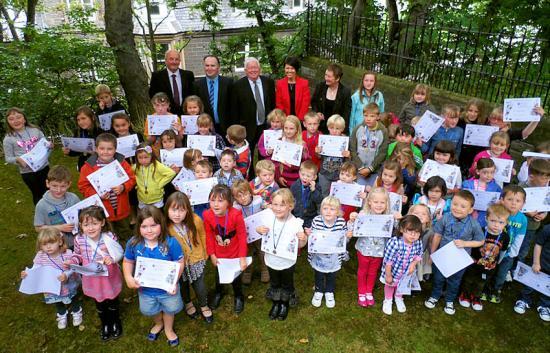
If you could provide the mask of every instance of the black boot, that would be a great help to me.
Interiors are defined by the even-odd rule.
[[[111,339],[109,320],[110,313],[107,311],[99,311],[98,309],[98,314],[101,322],[100,333],[101,340],[104,341]]]
[[[277,319],[278,316],[280,311],[281,306],[280,301],[276,301],[274,300],[271,308],[269,312],[269,317],[272,321],[273,320]]]
[[[110,319],[111,319],[109,324],[111,331],[110,331],[112,339],[117,339],[121,336],[123,332],[122,325],[120,318],[119,308],[117,307],[113,307],[115,308],[109,308],[110,315]]]
[[[221,301],[224,296],[224,293],[222,292],[216,292],[212,301],[211,306],[212,309],[217,309],[219,306]]]
[[[286,319],[288,315],[289,307],[289,302],[287,301],[281,301],[279,313],[277,319],[282,321]]]
[[[241,314],[244,309],[244,296],[236,296],[234,300],[234,312],[237,314]]]

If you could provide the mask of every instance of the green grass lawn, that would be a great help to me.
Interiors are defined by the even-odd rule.
[[[153,322],[139,313],[137,298],[121,305],[124,334],[118,341],[104,343],[99,340],[99,322],[93,301],[88,298],[84,300],[84,327],[57,330],[54,307],[43,304],[41,295],[27,296],[18,292],[20,271],[27,265],[31,266],[35,251],[36,234],[32,225],[33,209],[32,200],[15,167],[1,164],[0,169],[0,233],[3,239],[0,244],[0,263],[1,269],[0,308],[2,328],[0,332],[0,352],[172,352],[176,351],[197,352],[465,352],[547,352],[550,345],[550,324],[542,322],[534,309],[521,317],[512,311],[519,288],[518,284],[505,288],[504,302],[500,304],[486,304],[483,312],[478,313],[459,307],[454,317],[444,315],[441,304],[431,312],[422,305],[431,285],[423,283],[423,293],[406,299],[407,311],[404,315],[395,312],[390,318],[381,312],[382,287],[378,284],[375,296],[377,303],[374,308],[365,309],[356,306],[356,262],[353,250],[351,259],[338,274],[336,296],[336,309],[313,308],[310,303],[313,283],[313,272],[304,255],[299,258],[295,282],[301,301],[284,322],[271,322],[267,316],[271,303],[263,297],[267,287],[256,279],[250,287],[245,287],[245,293],[248,297],[244,312],[238,316],[232,313],[233,296],[226,296],[220,308],[215,311],[215,322],[208,327],[202,320],[191,321],[183,312],[176,316],[175,328],[182,342],[178,348],[168,348],[163,335],[157,342],[149,342],[144,338]],[[64,157],[57,150],[51,158],[52,164],[63,163],[75,171],[72,191],[76,190],[76,159]],[[213,289],[213,269],[208,267],[207,285]],[[125,289],[120,298],[129,298],[136,293]]]

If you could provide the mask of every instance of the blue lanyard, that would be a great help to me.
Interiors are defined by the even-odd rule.
[[[50,254],[46,254],[48,258],[54,265],[56,267],[63,272],[64,272],[63,268],[58,265],[49,255]],[[60,256],[63,262],[64,262],[64,259],[62,253]]]
[[[224,239],[227,232],[228,215],[229,211],[228,209],[225,216],[225,221],[224,225],[223,234],[222,233],[220,225],[218,222],[218,216],[215,216],[215,219],[218,232],[222,239]]]
[[[86,254],[89,262],[90,261],[91,262],[95,260],[96,255],[99,248],[102,237],[102,235],[101,234],[98,240],[96,248],[94,252],[91,261],[88,253],[88,243],[86,238],[85,240]]]
[[[458,234],[458,236],[455,236],[455,231],[454,233],[453,227],[455,223],[455,221],[454,216],[452,222],[450,225],[451,231],[453,238],[453,240],[456,240],[461,238],[466,228],[467,228],[468,222],[471,222],[471,219],[469,215],[466,222]]]
[[[250,204],[245,206],[246,205],[241,205],[241,210],[244,216],[244,218],[248,218],[247,217],[255,214],[254,209],[254,199],[252,196]],[[250,214],[247,213],[245,209],[247,208],[251,208],[251,210]]]

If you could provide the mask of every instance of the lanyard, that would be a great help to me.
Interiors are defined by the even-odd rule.
[[[255,214],[254,209],[254,198],[252,197],[250,204],[245,206],[243,205],[241,206],[241,210],[244,216],[244,218],[248,218],[247,217]],[[251,208],[250,214],[246,212],[246,208]]]
[[[484,259],[488,259],[493,254],[494,250],[498,245],[498,244],[503,232],[501,232],[497,237],[494,243],[489,252],[485,254]],[[487,229],[485,232],[485,240],[487,236]]]
[[[147,169],[147,175],[145,175],[144,168],[146,168],[142,166],[141,170],[141,174],[144,179],[143,178],[144,190],[145,188],[144,193],[147,194],[148,192],[148,180],[149,176],[150,166],[146,167]]]
[[[227,211],[225,215],[225,221],[224,225],[223,232],[222,231],[220,225],[218,221],[218,216],[215,217],[216,225],[218,232],[222,239],[226,239],[225,238],[227,231],[228,215],[229,211]]]
[[[64,272],[63,268],[58,265],[49,255],[50,254],[46,254],[48,258],[54,265],[56,267],[63,272]],[[64,259],[62,253],[60,256],[63,262],[64,262]]]
[[[282,234],[284,230],[286,223],[289,217],[289,215],[287,215],[280,231],[278,235],[278,237],[275,231],[275,224],[277,220],[277,218],[275,217],[272,228],[273,230],[273,242],[274,254],[276,254],[276,250],[281,239]],[[274,239],[277,237],[277,240]]]
[[[455,231],[454,233],[453,227],[455,223],[455,221],[454,216],[452,222],[450,225],[452,235],[454,240],[460,239],[464,233],[467,227],[469,221],[470,223],[471,221],[470,216],[467,216],[467,219],[465,223],[458,234],[458,236],[455,236]]]
[[[188,235],[187,228],[186,226],[181,227],[178,225],[174,224],[174,228],[179,235],[183,238],[192,252],[193,248],[193,247]]]
[[[93,262],[94,261],[98,251],[100,244],[102,236],[101,234],[98,240],[96,248],[94,252],[91,261],[90,259],[88,251],[88,246],[87,235],[85,240],[86,254],[89,262]]]
[[[403,239],[403,244],[405,248],[405,255],[404,257],[400,255],[398,261],[400,263],[401,267],[398,272],[398,276],[399,274],[403,274],[407,271],[406,264],[408,259],[409,259],[414,243],[407,245]]]

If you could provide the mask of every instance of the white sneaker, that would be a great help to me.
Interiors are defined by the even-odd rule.
[[[58,329],[65,329],[67,326],[68,319],[67,318],[67,314],[62,315],[58,314],[56,319],[57,321],[57,325]]]
[[[392,299],[385,299],[383,302],[382,310],[384,314],[388,315],[392,315],[392,306],[393,302]]]
[[[449,315],[453,315],[455,314],[454,303],[452,302],[447,302],[444,309],[444,312]]]
[[[334,308],[335,306],[335,304],[334,293],[330,292],[328,292],[324,294],[325,296],[325,303],[327,308]]]
[[[435,308],[436,305],[438,301],[439,300],[432,297],[430,297],[424,303],[426,308],[431,309]]]
[[[517,300],[514,307],[514,311],[518,314],[522,315],[525,314],[526,310],[529,309],[529,304],[522,300]]]
[[[406,311],[406,306],[405,306],[403,298],[397,298],[396,296],[395,301],[396,307],[398,312],[401,313],[407,312]]]
[[[323,295],[323,293],[319,292],[314,292],[314,294],[312,298],[311,303],[314,307],[320,307],[322,303]]]
[[[83,320],[83,311],[81,307],[80,310],[77,312],[72,312],[72,323],[74,327],[80,326],[82,324]]]
[[[512,276],[511,271],[508,271],[506,275],[505,281],[508,282],[512,282],[513,280]]]
[[[550,322],[550,308],[546,307],[539,306],[537,309],[540,319],[547,322]]]

